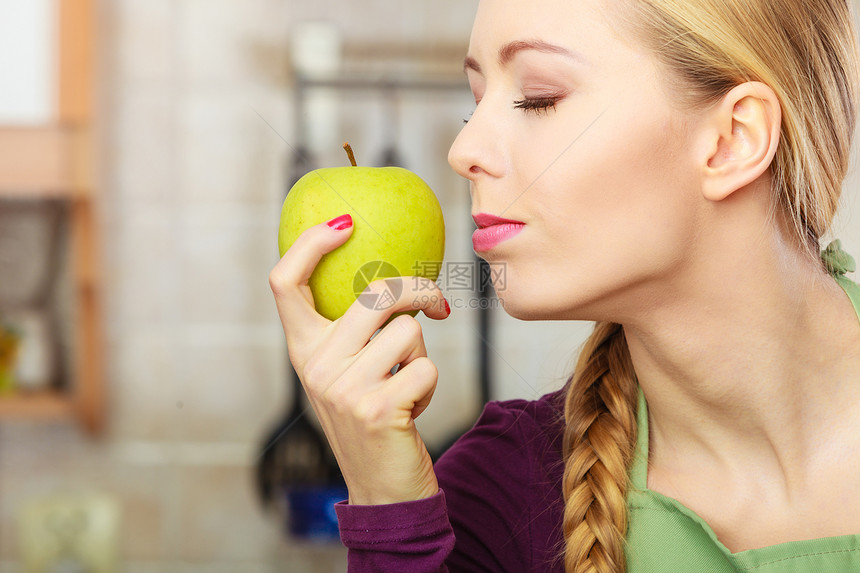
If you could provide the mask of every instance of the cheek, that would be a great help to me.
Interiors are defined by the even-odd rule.
[[[637,113],[635,108],[628,113],[609,111],[563,155],[547,173],[549,187],[560,191],[558,198],[559,204],[566,205],[566,211],[579,215],[580,222],[595,231],[606,226],[616,226],[653,228],[658,225],[671,224],[688,206],[685,196],[689,183],[689,174],[685,169],[682,154],[683,142],[673,137],[668,118],[647,117],[644,110]]]
[[[642,273],[661,268],[677,259],[679,249],[693,230],[696,208],[694,183],[690,171],[685,169],[682,155],[683,143],[666,136],[670,127],[658,119],[643,123],[642,118],[613,116],[607,113],[603,125],[595,125],[572,146],[538,179],[533,188],[539,220],[544,227],[543,248],[552,266],[577,274],[583,270],[599,273]]]

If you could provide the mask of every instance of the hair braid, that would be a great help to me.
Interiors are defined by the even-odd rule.
[[[623,573],[626,568],[624,549],[627,526],[626,494],[628,486],[628,473],[635,447],[637,384],[625,336],[621,325],[609,322],[599,322],[586,342],[567,390],[565,409],[566,428],[564,438],[565,466],[563,488],[565,503],[563,530],[565,541],[565,564],[567,573]]]

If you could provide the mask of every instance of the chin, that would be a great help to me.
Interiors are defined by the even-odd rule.
[[[611,320],[607,316],[616,314],[606,304],[610,302],[598,291],[594,291],[584,286],[576,289],[540,288],[532,282],[525,290],[516,288],[509,277],[505,290],[495,290],[501,306],[507,314],[514,318],[526,321],[556,321],[560,320],[581,321]]]
[[[557,320],[566,319],[564,309],[553,305],[539,304],[547,301],[539,301],[532,295],[517,296],[508,290],[497,294],[501,306],[507,314],[516,319],[527,321],[550,320]]]

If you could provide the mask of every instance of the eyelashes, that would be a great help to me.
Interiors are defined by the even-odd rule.
[[[548,113],[549,109],[555,110],[556,105],[560,98],[554,97],[541,97],[539,98],[525,98],[514,102],[514,108],[518,109],[522,109],[526,111],[533,111],[536,115],[540,115],[542,113]]]
[[[531,112],[537,115],[546,114],[551,110],[555,110],[557,105],[561,98],[559,97],[550,97],[528,98],[524,97],[523,99],[514,101],[512,106],[516,109],[520,109],[527,113]],[[467,124],[474,112],[468,114],[462,121]]]

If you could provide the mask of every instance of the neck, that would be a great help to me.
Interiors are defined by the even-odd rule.
[[[860,368],[860,330],[854,309],[843,290],[817,264],[776,235],[715,237],[719,246],[696,260],[684,275],[697,280],[677,281],[660,295],[644,314],[623,323],[635,370],[650,409],[650,463],[667,474],[718,472],[730,479],[780,481],[787,492],[803,490],[811,480],[816,457],[826,456],[821,444],[847,432],[860,402],[860,393],[856,385]]]

